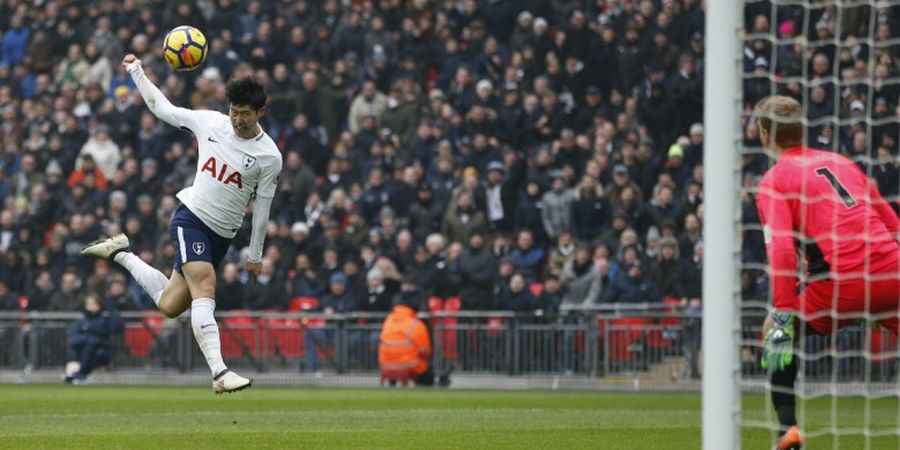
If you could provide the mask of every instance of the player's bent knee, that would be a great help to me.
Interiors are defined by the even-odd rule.
[[[164,304],[161,302],[159,306],[159,310],[168,318],[175,318],[179,316],[184,310],[175,306],[172,304]]]

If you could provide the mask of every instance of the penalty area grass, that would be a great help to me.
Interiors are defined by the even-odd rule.
[[[215,397],[208,387],[0,385],[0,448],[446,448],[540,448],[675,449],[700,448],[701,433],[701,400],[699,394],[612,393],[604,392],[489,391],[422,389],[332,389],[255,387],[239,393]],[[897,400],[871,402],[870,426],[881,431],[897,428]],[[840,399],[840,427],[863,426],[865,402],[861,399]],[[829,400],[808,403],[806,413],[813,427],[828,427],[832,418]],[[745,428],[742,434],[743,448],[769,448],[772,434],[763,428]],[[743,416],[759,422],[767,419],[762,396],[745,396]],[[897,436],[872,439],[872,448],[897,447]],[[863,436],[841,436],[840,446],[863,446]],[[824,435],[807,443],[830,449],[833,436]]]

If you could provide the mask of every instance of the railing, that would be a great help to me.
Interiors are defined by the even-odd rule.
[[[617,305],[600,308],[564,311],[557,315],[522,315],[504,311],[441,311],[420,314],[432,333],[433,365],[437,373],[471,373],[517,375],[571,374],[592,377],[624,377],[663,380],[681,380],[699,376],[701,314],[686,313],[671,305]],[[223,355],[230,366],[260,372],[333,371],[339,373],[376,373],[378,338],[384,314],[338,314],[263,312],[218,312]],[[207,367],[196,345],[189,318],[167,319],[157,312],[140,313],[123,313],[124,332],[115,338],[116,352],[109,369],[191,372]],[[836,373],[840,379],[889,379],[897,373],[896,340],[886,331],[873,331],[869,327],[850,326],[833,338],[806,337],[801,351],[811,355],[832,355],[804,359],[804,373],[807,379],[831,379]],[[1,312],[0,323],[0,370],[60,369],[73,358],[66,347],[66,332],[70,323],[81,316],[77,313]],[[762,378],[759,367],[761,324],[766,310],[749,308],[743,314],[742,372],[745,378]],[[859,356],[868,350],[870,359]]]

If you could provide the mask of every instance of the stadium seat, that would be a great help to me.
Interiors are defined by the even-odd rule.
[[[500,333],[504,331],[504,319],[501,317],[488,317],[487,322],[487,335],[491,337],[499,335]]]
[[[319,302],[316,297],[308,296],[299,296],[291,299],[288,304],[287,311],[292,312],[306,311],[314,309],[318,307]]]
[[[301,321],[297,319],[286,319],[274,318],[268,320],[269,343],[273,353],[285,358],[296,358],[303,357],[305,348],[303,344],[304,332]]]
[[[634,355],[635,345],[639,343],[643,337],[644,331],[649,324],[648,319],[638,318],[621,318],[612,320],[610,325],[609,338],[610,360],[618,362],[629,362],[634,360]]]
[[[432,316],[430,320],[430,324],[433,330],[436,328],[438,322],[438,318],[433,316],[444,309],[444,302],[442,298],[435,296],[429,298],[429,312]]]
[[[457,333],[458,319],[454,317],[448,317],[444,319],[443,353],[445,358],[455,360],[459,358],[458,350]],[[457,312],[461,310],[461,302],[460,298],[454,296],[447,299],[444,304],[444,311],[449,312]]]
[[[681,318],[677,316],[681,303],[681,298],[675,297],[666,297],[662,300],[665,306],[663,316],[659,319],[658,324],[650,324],[647,330],[647,342],[648,346],[659,349],[670,348],[676,330],[680,328]]]
[[[124,340],[130,354],[135,357],[142,358],[149,356],[154,342],[161,332],[165,318],[158,314],[145,317],[139,322],[134,322],[128,325],[124,331]]]
[[[537,282],[529,284],[529,290],[530,292],[533,296],[538,297],[542,294],[544,287],[543,283]]]
[[[223,324],[220,328],[220,334],[222,354],[225,357],[257,356],[259,352],[257,348],[257,331],[258,324],[253,318],[248,316],[237,315],[222,319]],[[232,313],[239,313],[242,311],[232,311]]]

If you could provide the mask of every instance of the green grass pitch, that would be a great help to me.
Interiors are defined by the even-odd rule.
[[[419,448],[583,448],[616,449],[692,449],[701,447],[700,395],[584,392],[517,392],[409,389],[333,389],[256,387],[233,395],[216,396],[206,387],[177,387],[0,385],[0,448]],[[897,400],[881,400],[871,402],[870,429],[890,433],[897,427]],[[840,399],[838,418],[842,428],[861,427],[865,420],[863,399]],[[808,428],[821,431],[830,424],[831,412],[829,400],[807,402]],[[741,433],[744,449],[771,448],[770,433],[764,429],[747,428]],[[745,396],[743,418],[766,421],[765,402],[761,396]],[[873,438],[871,448],[898,448],[897,436]],[[840,448],[864,448],[862,435],[840,437]],[[808,448],[832,448],[834,441],[829,434],[807,441]]]

